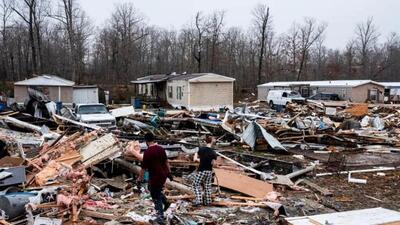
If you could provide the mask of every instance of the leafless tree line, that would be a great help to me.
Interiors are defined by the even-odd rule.
[[[237,78],[236,85],[238,89],[253,89],[258,84],[269,81],[285,80],[338,79],[357,79],[396,80],[400,79],[400,38],[395,32],[388,36],[380,34],[372,18],[355,25],[354,36],[342,50],[327,48],[324,43],[327,24],[308,18],[296,23],[285,33],[279,34],[274,31],[273,22],[273,10],[262,4],[254,6],[252,26],[247,29],[225,26],[225,11],[218,11],[210,13],[198,12],[187,25],[178,30],[161,28],[146,24],[144,15],[130,3],[116,5],[111,16],[105,25],[96,30],[76,0],[0,0],[0,50],[0,70],[1,80],[19,80],[37,74],[47,73],[56,74],[80,83],[115,84],[124,84],[138,77],[151,74],[178,72],[213,72]]]

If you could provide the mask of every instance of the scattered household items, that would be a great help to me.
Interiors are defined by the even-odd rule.
[[[343,103],[308,101],[297,102],[292,99],[281,108],[258,101],[243,101],[236,108],[201,112],[163,108],[149,109],[137,109],[133,106],[111,106],[110,113],[103,104],[77,104],[73,110],[64,106],[45,117],[44,108],[36,107],[33,114],[15,110],[0,113],[0,224],[155,224],[156,215],[148,182],[151,175],[142,172],[143,154],[147,149],[145,137],[154,136],[156,143],[165,150],[171,172],[165,183],[165,196],[171,204],[165,205],[165,223],[174,224],[262,224],[266,221],[271,224],[396,224],[400,222],[399,204],[398,179],[400,175],[400,107],[394,106],[389,107],[360,103]],[[192,190],[193,179],[201,177],[197,169],[199,165],[194,156],[207,144],[215,149],[211,191],[204,206]],[[35,101],[40,103],[49,101],[37,91],[31,91]],[[205,82],[212,77],[197,76],[190,78]],[[275,93],[286,93],[287,98],[298,94],[280,90]],[[175,79],[167,77],[165,86]]]

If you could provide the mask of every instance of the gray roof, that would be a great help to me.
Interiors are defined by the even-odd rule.
[[[191,82],[233,82],[236,80],[233,78],[229,77],[213,73],[195,73],[191,74],[185,74],[172,76],[172,77],[167,80],[183,80]]]
[[[378,82],[381,84],[385,86],[385,88],[399,88],[400,86],[400,82]]]
[[[53,75],[44,74],[44,75],[37,76],[32,78],[20,81],[14,83],[14,85],[25,86],[64,86],[68,87],[71,86],[71,87],[75,85],[75,82]]]
[[[153,75],[150,75],[138,78],[137,80],[133,81],[130,82],[136,84],[147,83],[156,83],[160,82],[165,81],[172,75],[166,74],[157,74]]]
[[[315,87],[355,87],[370,83],[372,83],[378,85],[383,86],[382,84],[371,80],[327,80],[323,81],[291,81],[275,82],[271,82],[259,85],[257,86],[260,87],[287,87],[297,85],[301,85]]]
[[[213,82],[231,82],[235,81],[235,79],[230,77],[220,75],[212,73],[194,73],[192,74],[161,74],[151,75],[139,78],[135,81],[131,81],[131,83],[136,84],[150,83],[154,83],[166,81],[179,80],[183,80],[191,82],[208,82],[206,81]]]
[[[194,73],[192,74],[182,74],[176,75],[170,78],[169,80],[189,80],[191,79],[200,77],[204,75],[207,75],[207,73]]]

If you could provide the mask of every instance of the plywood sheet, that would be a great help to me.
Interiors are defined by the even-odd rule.
[[[218,180],[218,184],[222,187],[230,189],[250,196],[258,198],[263,198],[269,192],[273,191],[273,185],[269,183],[249,177],[245,175],[239,174],[235,172],[222,169],[214,169],[216,176]]]

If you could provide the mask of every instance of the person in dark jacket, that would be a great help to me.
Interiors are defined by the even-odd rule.
[[[210,205],[212,201],[211,195],[212,191],[211,187],[213,182],[213,166],[215,163],[216,158],[217,160],[217,155],[215,151],[211,148],[213,139],[207,135],[206,140],[207,147],[200,147],[198,151],[194,156],[194,161],[199,162],[199,166],[193,182],[192,184],[192,188],[195,194],[195,201],[193,205],[198,206],[202,204],[205,205]],[[204,199],[201,189],[202,185],[204,190]]]
[[[169,165],[166,153],[164,149],[156,143],[154,141],[154,135],[150,133],[145,135],[145,140],[148,148],[143,154],[142,169],[139,177],[139,181],[143,180],[145,170],[149,170],[149,190],[157,212],[157,218],[156,222],[160,224],[165,224],[164,212],[169,208],[170,204],[164,194],[163,189],[167,178],[172,179]]]

